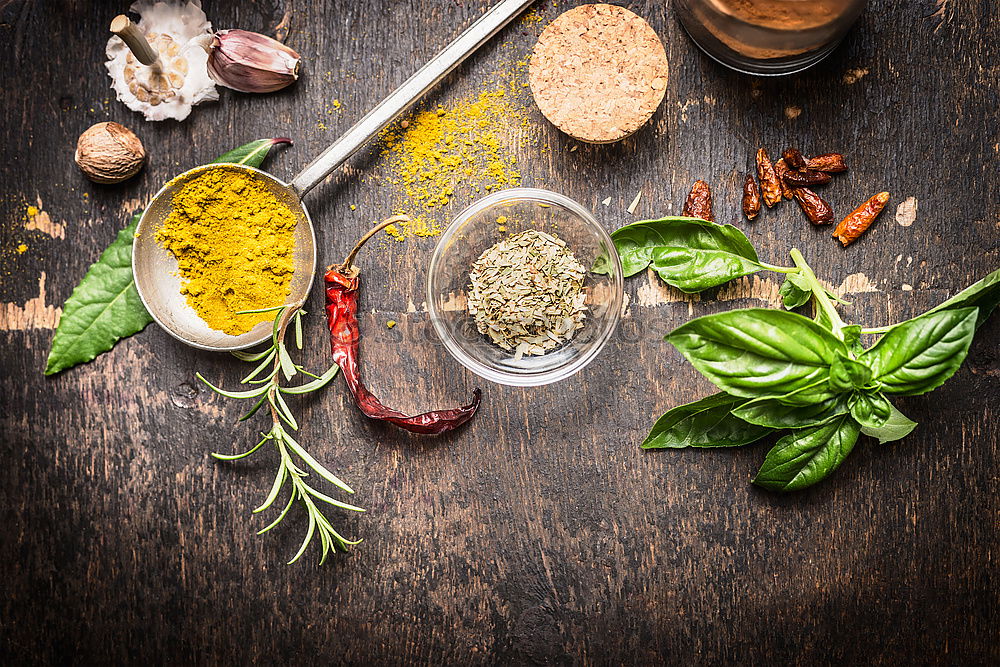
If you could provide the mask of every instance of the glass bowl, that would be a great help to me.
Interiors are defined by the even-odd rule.
[[[609,235],[588,210],[568,197],[542,189],[516,188],[496,192],[477,201],[460,213],[443,234],[433,254],[427,276],[427,304],[432,325],[448,351],[464,366],[481,377],[502,384],[516,386],[538,386],[561,380],[579,371],[595,358],[613,334],[621,314],[623,298],[623,280],[620,260]],[[584,280],[587,310],[583,325],[569,341],[543,355],[516,358],[514,353],[497,346],[477,330],[473,317],[468,313],[466,300],[471,266],[484,251],[502,239],[526,229],[535,229],[556,235],[564,241],[580,263],[588,270]],[[601,274],[590,272],[596,263],[603,269]]]

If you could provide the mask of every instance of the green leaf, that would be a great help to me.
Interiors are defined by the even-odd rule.
[[[875,379],[881,382],[883,391],[888,394],[911,395],[923,394],[943,384],[959,367],[965,358],[974,335],[979,310],[974,307],[928,313],[894,327],[871,348],[860,355],[859,360],[873,369]]]
[[[812,297],[812,292],[808,280],[800,274],[796,273],[786,274],[785,279],[779,289],[779,295],[782,299],[784,307],[789,310],[800,307],[808,303]]]
[[[848,405],[845,395],[839,395],[819,402],[806,405],[787,405],[774,398],[755,399],[734,410],[733,414],[738,418],[753,424],[773,429],[802,428],[821,424],[848,412]]]
[[[665,246],[656,248],[651,255],[651,266],[663,281],[687,293],[695,293],[718,286],[737,278],[756,272],[764,268],[755,261],[733,253],[721,250],[684,247]]]
[[[756,251],[741,231],[731,225],[722,225],[698,219],[683,217],[668,217],[663,219],[639,221],[618,229],[611,235],[621,258],[624,276],[628,277],[644,270],[652,260],[654,249],[665,247],[725,251],[754,261],[758,259]],[[607,272],[606,266],[600,271],[595,267],[595,272]]]
[[[675,407],[660,417],[641,446],[645,449],[662,448],[707,447],[740,446],[754,442],[768,433],[770,429],[752,425],[732,415],[730,411],[745,403],[747,399],[734,397],[725,393],[717,393],[695,402]]]
[[[131,222],[104,251],[97,262],[91,265],[86,274],[67,300],[52,342],[46,365],[45,374],[50,375],[93,359],[99,354],[111,349],[118,340],[139,332],[153,321],[141,301],[134,284],[131,263],[132,245],[136,228],[142,211],[133,215]]]
[[[851,396],[849,402],[851,415],[864,427],[878,428],[884,425],[891,415],[892,405],[881,392],[857,392]]]
[[[212,164],[225,163],[246,165],[259,168],[270,151],[277,144],[292,144],[291,139],[282,137],[256,140],[225,153],[213,160]]]
[[[860,343],[862,328],[860,325],[847,325],[841,328],[845,344],[848,348],[850,350],[856,354],[861,354],[864,350]]]
[[[926,314],[947,310],[952,310],[970,307],[978,307],[979,311],[976,322],[977,328],[983,324],[1000,302],[1000,269],[998,269],[927,312]]]
[[[322,375],[314,380],[302,385],[295,387],[279,387],[280,392],[288,394],[305,394],[319,389],[326,385],[336,374],[339,370],[339,366],[335,363]]]
[[[267,392],[269,388],[266,384],[246,391],[230,391],[224,390],[210,383],[200,372],[196,372],[196,377],[209,387],[213,391],[228,398],[239,399],[246,399],[260,396]]]
[[[696,318],[674,330],[666,337],[699,371],[721,389],[731,394],[748,398],[779,397],[827,381],[836,353],[846,351],[843,343],[813,321],[795,313],[766,309],[741,309]]]
[[[879,444],[898,440],[903,438],[910,434],[916,427],[917,423],[911,420],[904,415],[890,403],[890,413],[885,423],[878,427],[863,426],[861,432],[868,436],[879,439]]]
[[[831,389],[836,392],[847,392],[867,386],[872,378],[873,372],[868,366],[852,359],[843,354],[838,353],[831,367],[829,382]]]
[[[753,482],[767,489],[779,491],[791,491],[803,489],[824,479],[837,469],[853,449],[860,432],[860,425],[849,415],[842,415],[830,421],[814,427],[797,430],[779,440],[768,454]]]

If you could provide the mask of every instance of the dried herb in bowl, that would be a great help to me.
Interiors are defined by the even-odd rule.
[[[563,240],[554,235],[533,229],[527,229],[499,242],[484,251],[472,266],[468,300],[468,312],[475,320],[478,330],[503,349],[514,352],[516,361],[526,355],[542,355],[570,340],[583,325],[586,310],[583,284],[586,271]]]

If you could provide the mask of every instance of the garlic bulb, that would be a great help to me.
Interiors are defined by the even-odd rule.
[[[219,84],[242,92],[261,93],[272,92],[288,86],[298,78],[300,56],[296,51],[267,36],[243,30],[223,30],[216,33],[209,48],[208,69],[210,76]]]
[[[212,32],[212,27],[201,7],[200,0],[137,0],[129,9],[142,17],[137,27],[144,33],[145,39],[159,56],[151,66],[140,62],[122,39],[116,35],[109,39],[106,51],[107,58],[106,66],[118,99],[131,109],[142,113],[147,120],[164,120],[170,118],[180,121],[188,116],[193,105],[218,99],[216,88],[207,71],[207,55],[194,38]]]

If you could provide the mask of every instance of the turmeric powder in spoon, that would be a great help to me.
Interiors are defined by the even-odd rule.
[[[273,312],[245,314],[239,312],[283,305],[289,295],[293,268],[294,234],[297,219],[292,210],[260,180],[244,172],[223,166],[203,171],[182,186],[172,199],[173,209],[156,234],[156,240],[175,257],[187,302],[211,328],[233,335],[245,334],[260,322],[274,318]]]

